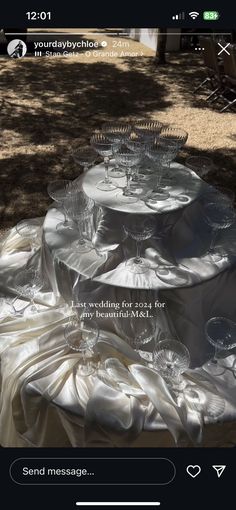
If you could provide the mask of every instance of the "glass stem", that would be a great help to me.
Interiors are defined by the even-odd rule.
[[[86,218],[84,222],[84,236],[87,240],[90,236],[90,231],[91,227],[90,222],[90,218]]]
[[[58,205],[64,217],[64,224],[66,220],[66,215],[65,210],[63,204],[63,202],[61,201],[56,205]]]
[[[170,162],[165,162],[165,163],[161,165],[162,169],[162,175],[164,170],[165,168],[165,172],[167,176],[170,176]]]
[[[141,243],[140,241],[136,241],[136,252],[135,263],[140,263],[141,259]]]
[[[132,181],[136,181],[135,182],[139,180],[139,169],[137,166],[134,171],[132,179],[134,180]]]
[[[85,242],[83,236],[83,229],[80,223],[77,224],[78,234],[78,238],[79,244],[84,244]]]
[[[30,300],[30,306],[31,306],[33,310],[37,310],[37,308],[34,301],[34,300],[33,296]]]
[[[163,169],[164,171],[163,166],[161,166],[159,172],[158,181],[157,186],[161,184],[162,179],[163,175]]]
[[[86,351],[84,348],[82,351],[82,363],[85,367],[86,363]]]
[[[129,168],[128,168],[126,172],[126,190],[128,191],[130,190],[130,186],[131,172]]]
[[[36,250],[35,242],[33,241],[31,241],[30,244],[30,248],[32,253],[34,253]]]
[[[66,227],[67,226],[69,222],[67,217],[67,213],[65,208],[62,203],[62,211],[64,216],[64,220],[63,225]]]
[[[216,238],[217,238],[218,230],[214,228],[212,231],[212,237],[210,245],[209,251],[213,251],[213,250],[215,246]]]
[[[159,185],[159,175],[156,181],[156,184],[153,190],[154,192],[157,191],[158,191]]]
[[[219,348],[215,347],[214,355],[213,358],[213,362],[214,364],[218,364],[219,356],[219,352],[220,352]]]
[[[105,180],[104,178],[105,183],[109,183],[109,178],[108,174],[109,166],[109,157],[104,157],[105,174]]]

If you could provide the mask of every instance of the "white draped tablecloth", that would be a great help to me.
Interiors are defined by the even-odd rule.
[[[235,422],[236,414],[236,381],[232,368],[235,358],[235,352],[223,353],[221,362],[226,369],[222,376],[213,377],[203,367],[214,352],[204,336],[204,324],[212,316],[236,317],[235,286],[236,282],[234,225],[218,237],[218,247],[223,246],[230,255],[215,265],[205,253],[209,244],[209,228],[204,221],[203,204],[196,200],[184,209],[156,216],[157,225],[156,238],[146,241],[143,249],[155,267],[163,261],[171,266],[168,278],[158,278],[154,270],[149,275],[127,276],[124,260],[133,254],[134,244],[123,237],[123,213],[104,208],[96,208],[94,220],[95,230],[89,233],[95,249],[83,255],[74,252],[70,245],[77,236],[76,228],[63,233],[57,231],[56,226],[62,217],[61,212],[51,207],[42,223],[41,242],[37,252],[31,257],[27,240],[22,240],[13,228],[2,243],[0,263],[0,292],[10,300],[15,298],[14,276],[26,266],[38,268],[43,276],[43,287],[36,297],[39,312],[33,315],[15,316],[10,314],[7,303],[0,316],[1,391],[0,414],[0,443],[4,446],[111,446],[172,446],[177,445],[230,446],[236,442]],[[203,395],[209,407],[216,405],[219,397],[225,401],[225,410],[218,419],[209,419],[183,398],[177,405],[176,397],[155,370],[129,344],[129,320],[119,317],[105,317],[97,319],[100,333],[95,355],[98,369],[98,374],[82,378],[78,372],[78,361],[80,354],[69,350],[64,339],[64,328],[73,312],[70,304],[75,298],[77,302],[99,303],[103,300],[121,305],[122,301],[134,302],[163,303],[156,311],[157,330],[182,341],[189,349],[191,356],[191,366],[183,377]],[[27,303],[19,296],[18,308]],[[152,351],[154,345],[150,342],[146,350]]]

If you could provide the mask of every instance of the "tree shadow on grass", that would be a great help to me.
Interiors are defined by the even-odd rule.
[[[178,161],[183,164],[186,164],[186,159],[191,156],[202,157],[207,157],[211,159],[214,165],[213,169],[204,177],[204,180],[211,185],[221,185],[227,189],[236,191],[236,183],[235,160],[235,150],[225,147],[220,149],[216,149],[200,150],[195,147],[187,146],[182,149],[178,157]]]
[[[18,60],[10,63],[1,73],[3,100],[1,107],[1,126],[4,137],[0,143],[3,151],[3,158],[1,162],[1,182],[3,194],[1,221],[3,227],[13,226],[19,219],[43,215],[51,202],[46,190],[48,182],[55,179],[66,178],[73,179],[82,171],[73,161],[71,154],[73,147],[80,144],[89,143],[92,132],[100,127],[106,121],[118,119],[129,120],[152,117],[153,112],[163,110],[176,103],[174,86],[176,82],[189,102],[193,86],[193,76],[199,76],[198,59],[192,70],[188,70],[189,60],[185,60],[186,74],[181,66],[179,54],[172,66],[157,69],[152,58],[127,59],[123,68],[119,67],[113,63],[99,62],[84,63],[59,59],[26,59],[24,63]],[[216,178],[231,186],[235,186],[233,151],[223,148],[224,154],[219,151],[202,151],[186,146],[187,155],[212,155],[218,166],[217,175],[210,176],[213,185]],[[186,92],[187,85],[192,88]]]
[[[206,101],[206,97],[209,95],[209,91],[204,87],[199,90],[198,93],[194,93],[194,90],[207,76],[203,61],[202,55],[194,52],[179,52],[173,53],[167,53],[167,65],[157,65],[154,57],[140,57],[137,59],[129,58],[125,59],[126,64],[131,70],[134,69],[144,72],[148,76],[152,76],[161,84],[166,85],[168,94],[171,99],[179,105],[183,105],[196,108],[218,110],[219,112],[219,107],[222,103],[215,102],[211,103]]]
[[[111,63],[101,62],[87,63],[64,62],[60,59],[45,59],[42,66],[42,61],[32,60],[26,60],[24,64],[16,62],[8,69],[3,72],[1,78],[5,104],[1,112],[3,129],[12,129],[28,137],[31,143],[39,143],[39,134],[46,143],[50,142],[56,134],[62,133],[67,137],[77,137],[85,133],[89,139],[93,130],[100,127],[105,120],[123,117],[128,118],[133,115],[144,117],[149,116],[154,109],[165,108],[172,103],[166,99],[166,90],[165,85],[157,83],[151,76],[147,76],[138,70],[124,70]],[[11,97],[14,93],[16,97],[11,105]],[[25,105],[24,101],[32,102],[30,106]]]

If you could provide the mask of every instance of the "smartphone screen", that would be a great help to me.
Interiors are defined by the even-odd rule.
[[[162,507],[170,510],[178,503],[184,509],[210,505],[221,509],[227,494],[232,498],[236,435],[236,265],[235,161],[236,127],[236,35],[234,18],[221,6],[220,10],[162,9],[158,17],[150,10],[137,9],[133,17],[100,8],[83,14],[54,6],[31,11],[23,9],[4,13],[0,31],[1,184],[0,197],[0,349],[1,365],[0,430],[2,489],[11,509],[15,501],[26,509],[44,505],[70,509],[78,507]]]

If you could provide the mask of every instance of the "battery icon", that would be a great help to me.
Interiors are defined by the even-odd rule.
[[[204,11],[203,14],[203,19],[207,21],[215,21],[219,19],[220,15],[218,11]]]

